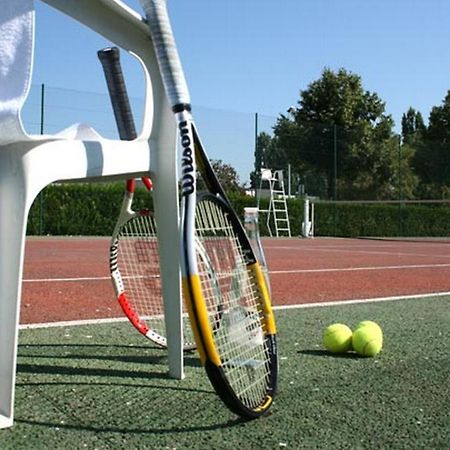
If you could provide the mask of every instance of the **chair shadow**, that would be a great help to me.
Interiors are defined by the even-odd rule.
[[[89,344],[22,344],[18,346],[18,358],[40,358],[47,359],[51,358],[63,360],[77,359],[107,361],[141,364],[164,364],[167,359],[167,351],[165,348],[145,346],[107,345]],[[184,352],[184,365],[188,367],[200,367],[201,364],[195,352],[191,351]],[[148,355],[124,355],[123,352],[127,350],[135,352],[138,351],[146,351],[150,350],[157,354]],[[120,354],[112,355],[101,354],[101,350],[106,348],[109,350],[118,350]],[[63,349],[79,349],[77,353],[64,354]],[[90,350],[99,348],[99,353],[88,354],[82,350]],[[33,350],[29,354],[25,354],[27,349]],[[55,350],[55,353],[50,353],[48,349]]]

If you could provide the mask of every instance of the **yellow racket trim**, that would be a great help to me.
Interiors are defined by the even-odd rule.
[[[269,395],[268,395],[266,400],[263,404],[256,408],[255,409],[256,412],[263,412],[269,408],[273,401],[273,397]]]
[[[201,283],[199,275],[193,275],[188,278],[183,278],[182,282],[188,313],[191,319],[191,324],[196,344],[202,364],[205,364],[207,359],[217,366],[221,366],[221,360],[213,340],[213,332],[209,321],[207,309],[201,287]],[[195,313],[194,311],[195,304]]]
[[[264,275],[261,268],[260,264],[257,262],[249,266],[249,268],[253,273],[257,281],[259,288],[261,292],[262,300],[262,307],[263,313],[267,334],[272,335],[276,335],[276,329],[275,320],[271,304],[270,297],[267,287]]]

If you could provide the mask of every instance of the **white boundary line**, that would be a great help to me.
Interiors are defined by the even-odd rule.
[[[298,247],[276,246],[271,246],[270,249],[276,249],[286,251],[316,252],[339,253],[350,253],[368,255],[384,255],[395,256],[418,257],[448,258],[449,258],[449,254],[437,254],[409,252],[400,252],[395,250],[395,248],[391,251],[386,251],[374,250],[369,247],[362,248],[356,248],[346,247],[344,248],[331,246],[327,247]]]
[[[72,282],[95,281],[100,281],[109,280],[112,278],[109,276],[104,276],[102,277],[87,277],[65,278],[45,278],[27,279],[23,279],[23,283],[41,283],[62,282]]]
[[[429,269],[438,268],[443,268],[450,267],[450,263],[439,263],[437,264],[426,264],[404,265],[377,266],[359,267],[328,268],[318,269],[313,269],[271,270],[269,271],[270,275],[275,274],[313,273],[330,272],[337,272],[360,271],[385,270],[395,270],[416,269],[431,268]]]
[[[406,295],[400,296],[382,297],[378,297],[362,299],[354,299],[346,300],[330,301],[310,303],[277,306],[273,306],[273,309],[277,310],[292,309],[310,308],[315,307],[338,306],[366,303],[403,300],[435,297],[439,297],[450,296],[450,292],[437,292],[433,293]]]
[[[316,307],[339,306],[366,303],[371,303],[385,301],[392,301],[413,299],[450,296],[450,292],[437,292],[435,293],[417,294],[411,295],[384,297],[379,297],[363,299],[344,300],[320,302],[278,306],[273,306],[273,310],[299,309]],[[65,327],[86,325],[105,324],[112,323],[127,322],[128,318],[121,317],[119,318],[91,319],[43,323],[29,324],[23,324],[19,325],[19,330]]]
[[[45,323],[23,324],[19,325],[19,330],[30,329],[50,328],[59,327],[65,327],[86,325],[105,324],[111,323],[126,322],[129,320],[125,317],[121,317],[119,318],[111,318],[95,319],[77,320],[69,321],[51,322]]]
[[[374,266],[360,267],[327,268],[317,269],[303,269],[269,270],[270,275],[283,274],[319,273],[334,272],[370,271],[377,270],[395,270],[418,269],[431,268],[429,269],[440,268],[445,268],[450,267],[450,263],[439,263],[435,264],[423,264],[401,265]],[[109,276],[103,277],[89,277],[67,278],[48,278],[24,279],[22,283],[47,283],[58,282],[62,283],[67,282],[102,281],[110,280]]]

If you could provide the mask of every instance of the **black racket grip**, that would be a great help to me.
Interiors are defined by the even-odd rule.
[[[105,76],[113,110],[119,134],[121,140],[136,140],[137,134],[123,74],[120,61],[120,53],[118,47],[110,47],[98,51],[97,54],[102,65]]]

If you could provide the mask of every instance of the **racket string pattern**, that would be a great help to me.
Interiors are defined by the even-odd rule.
[[[216,349],[221,359],[221,368],[231,388],[242,404],[250,410],[259,409],[262,399],[266,399],[271,376],[271,357],[266,345],[264,317],[257,294],[258,284],[253,272],[247,265],[246,257],[227,213],[219,204],[211,200],[211,196],[198,202],[196,214],[196,228],[197,238],[209,258],[205,261],[204,256],[198,256],[197,260],[204,298]],[[219,323],[216,322],[217,300],[218,291],[221,305],[221,315]]]
[[[157,238],[156,222],[151,212],[144,210],[137,213],[133,213],[120,227],[112,241],[110,265],[112,277],[120,306],[133,325],[143,334],[154,342],[163,347],[167,346],[166,331],[164,315],[164,308],[162,298],[162,285],[160,271],[160,262]],[[184,348],[189,349],[195,348],[187,314],[183,314]]]

